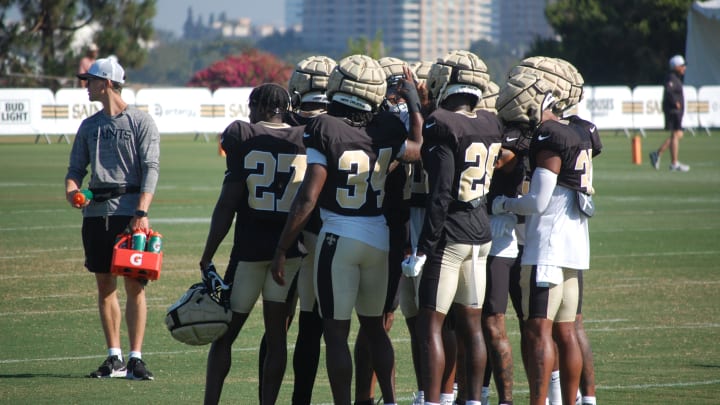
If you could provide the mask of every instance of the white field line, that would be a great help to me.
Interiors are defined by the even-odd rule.
[[[15,232],[20,231],[36,231],[40,230],[45,231],[65,229],[72,229],[74,228],[79,230],[81,228],[81,224],[79,221],[78,223],[62,225],[42,226],[38,226],[6,227],[0,227],[0,232],[6,232],[11,231]],[[152,218],[150,222],[161,224],[183,224],[210,223],[210,217],[188,217],[186,218]]]
[[[600,329],[590,328],[586,328],[587,332],[609,331],[642,330],[681,329],[694,329],[719,328],[720,324],[687,324],[689,325],[669,326],[643,327],[617,328],[604,328]],[[92,358],[101,358],[97,355],[93,356],[83,356],[61,357],[14,359],[0,359],[0,364],[25,363],[43,361],[57,361],[74,360]],[[202,349],[193,350],[188,350],[171,351],[153,352],[144,352],[144,354],[151,355],[185,354],[187,353],[206,352]],[[254,351],[258,351],[260,347],[238,347],[234,346],[232,350],[237,352]],[[410,338],[392,338],[392,343],[410,343]],[[288,343],[288,350],[294,350],[294,344]],[[507,334],[514,335],[520,334],[516,331],[512,331]],[[324,341],[320,344],[324,346]],[[96,309],[91,310],[96,312]]]
[[[605,258],[628,257],[644,257],[667,256],[692,255],[716,255],[720,253],[720,251],[716,250],[711,250],[707,251],[699,251],[657,252],[630,253],[626,254],[597,255],[591,255],[591,258]]]

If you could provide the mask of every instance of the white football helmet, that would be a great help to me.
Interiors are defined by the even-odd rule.
[[[338,102],[362,111],[375,113],[385,97],[387,87],[385,71],[376,60],[368,56],[359,54],[346,57],[340,60],[330,75],[328,83],[327,94],[331,101]]]
[[[192,285],[184,295],[168,308],[165,320],[166,326],[176,340],[191,345],[206,345],[223,336],[227,330],[232,318],[232,313],[227,302],[222,297],[222,291],[229,288],[216,273],[212,272],[206,282]]]
[[[417,78],[418,82],[424,82],[428,79],[429,72],[434,62],[430,61],[419,61],[411,64],[411,68]]]
[[[427,79],[428,88],[438,107],[444,99],[453,94],[463,93],[472,95],[477,97],[477,105],[483,97],[483,92],[487,89],[490,78],[485,63],[476,55],[468,51],[462,50],[455,50],[438,59],[431,67]]]
[[[563,111],[579,103],[582,97],[582,88],[584,81],[582,77],[574,66],[568,62],[562,59],[540,56],[534,56],[522,60],[519,65],[512,68],[507,76],[511,77],[523,73],[527,73],[537,76],[552,85],[554,94],[558,101],[556,107],[558,110]]]
[[[292,107],[295,109],[299,108],[300,104],[305,102],[318,103],[328,103],[328,99],[326,95],[327,86],[329,77],[336,64],[335,60],[325,56],[311,56],[298,62],[290,78],[288,86],[288,90],[291,96]]]
[[[402,79],[404,75],[403,67],[409,67],[409,65],[404,61],[400,59],[392,57],[384,57],[377,60],[385,73],[386,79],[388,82],[388,86],[396,84],[398,80]]]
[[[500,88],[494,81],[489,81],[488,84],[487,89],[484,91],[482,100],[478,104],[477,108],[481,109],[497,114],[496,103],[497,99],[499,95]]]
[[[550,108],[555,108],[557,101],[555,94],[559,91],[549,82],[533,74],[525,73],[519,73],[511,76],[500,90],[496,103],[497,115],[505,122],[524,123],[534,127],[540,123],[543,111]]]

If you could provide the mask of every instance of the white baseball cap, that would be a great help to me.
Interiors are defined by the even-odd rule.
[[[669,61],[669,65],[670,69],[674,69],[679,66],[685,66],[686,64],[684,57],[681,55],[674,55]]]
[[[89,78],[96,78],[108,80],[118,83],[123,84],[125,80],[125,75],[124,70],[117,61],[117,59],[108,57],[108,58],[97,59],[90,67],[86,73],[76,75],[82,80],[86,80]]]

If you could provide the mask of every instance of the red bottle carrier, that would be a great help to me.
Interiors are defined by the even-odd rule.
[[[129,249],[131,242],[132,235],[128,234],[124,234],[114,246],[111,269],[111,273],[117,275],[132,278],[151,280],[155,280],[159,279],[162,264],[163,252],[155,253],[144,251]]]

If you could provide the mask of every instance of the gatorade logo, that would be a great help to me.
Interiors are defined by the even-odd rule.
[[[135,253],[130,256],[130,263],[136,266],[140,266],[142,264],[143,254],[141,253]]]

